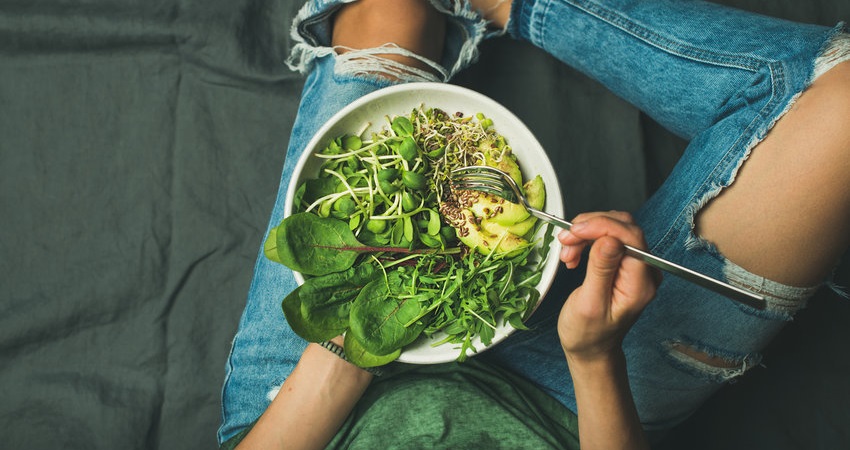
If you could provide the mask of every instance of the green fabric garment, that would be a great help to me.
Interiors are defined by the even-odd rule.
[[[363,396],[329,445],[328,449],[536,449],[579,449],[577,416],[525,379],[475,359],[467,362],[427,366],[416,366],[393,376],[376,379]],[[233,448],[249,430],[245,430],[222,446],[223,450]]]

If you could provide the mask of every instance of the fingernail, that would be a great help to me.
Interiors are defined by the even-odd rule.
[[[583,221],[583,222],[574,223],[570,229],[570,231],[580,231],[586,227],[587,223]]]

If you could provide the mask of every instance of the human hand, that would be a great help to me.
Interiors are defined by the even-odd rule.
[[[625,256],[624,243],[641,249],[646,247],[642,232],[628,213],[618,212],[580,214],[575,218],[571,230],[559,233],[558,238],[563,246],[559,257],[569,269],[578,266],[584,247],[591,245],[585,282],[569,296],[559,316],[558,329],[562,346],[569,360],[587,362],[607,359],[621,351],[623,337],[647,304],[654,297],[660,274],[639,260]]]

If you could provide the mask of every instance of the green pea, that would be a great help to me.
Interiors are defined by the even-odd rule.
[[[487,118],[482,120],[481,119],[480,125],[481,123],[482,128],[486,129],[492,126],[493,125],[493,121],[491,119]]]
[[[407,161],[410,162],[414,161],[418,156],[419,152],[418,146],[413,138],[408,136],[409,137],[405,137],[398,147],[398,152],[401,157]]]
[[[404,185],[410,189],[420,191],[425,189],[427,185],[427,181],[425,176],[419,173],[411,171],[406,171],[402,176],[402,181]]]

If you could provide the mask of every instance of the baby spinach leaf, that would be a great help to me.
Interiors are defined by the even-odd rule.
[[[302,313],[302,301],[300,295],[302,292],[303,285],[291,292],[282,302],[282,308],[288,324],[293,331],[300,336],[305,339],[312,342],[318,342],[332,338],[341,334],[346,330],[347,324],[344,318],[334,317],[331,313],[326,320],[311,323]],[[340,307],[343,316],[350,308],[350,303]]]
[[[277,263],[282,263],[278,255],[277,246],[277,227],[270,229],[267,239],[264,243],[264,255],[270,260]]]
[[[321,218],[313,214],[304,212],[292,215],[283,220],[276,230],[277,255],[280,262],[293,270],[309,275],[322,275],[347,269],[353,265],[360,251],[352,249],[363,247],[348,227],[348,223],[333,218]]]
[[[319,178],[308,180],[303,184],[304,189],[301,200],[308,204],[308,205],[325,196],[332,194],[336,192],[340,183],[336,178]]]
[[[387,279],[377,279],[366,285],[357,297],[352,306],[349,325],[351,334],[360,342],[367,351],[376,355],[387,355],[414,341],[426,327],[424,321],[414,321],[410,326],[405,325],[421,315],[423,308],[418,298],[408,298],[397,295],[400,290],[400,278],[396,272],[391,272]]]
[[[358,340],[353,335],[349,334],[345,337],[344,351],[348,360],[359,367],[375,367],[385,365],[397,359],[401,353],[401,348],[386,355],[379,356],[368,352]]]
[[[330,339],[343,333],[348,327],[351,304],[364,286],[382,273],[367,263],[347,270],[309,279],[285,298],[281,304],[286,318],[291,327],[298,335],[311,342],[316,342]]]

